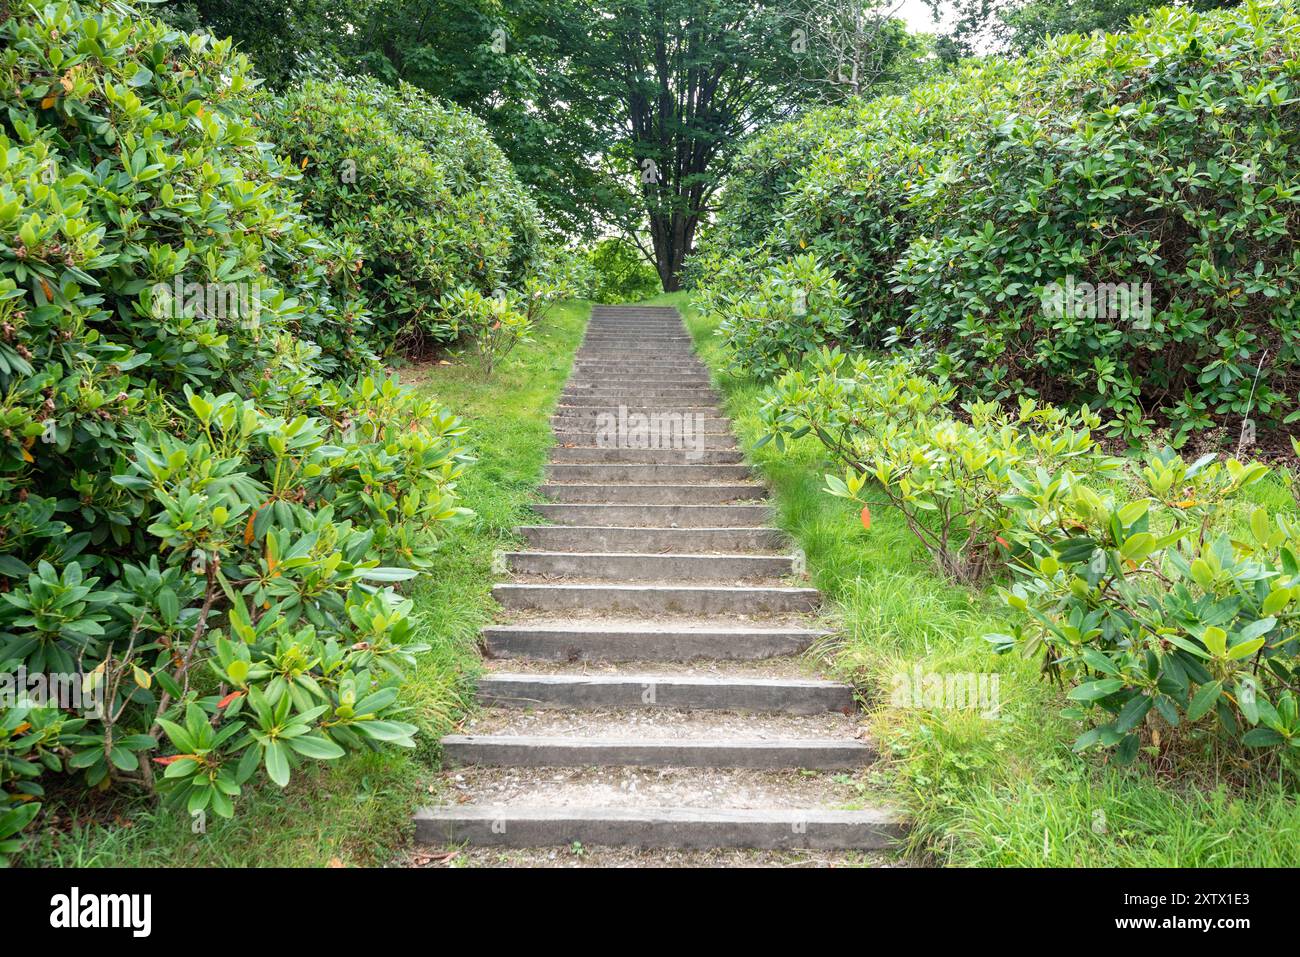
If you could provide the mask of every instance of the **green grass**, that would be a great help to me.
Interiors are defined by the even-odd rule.
[[[327,765],[302,766],[284,791],[268,785],[244,796],[230,822],[210,816],[205,834],[193,834],[190,815],[123,797],[87,795],[76,786],[52,796],[29,844],[15,863],[33,866],[275,866],[380,865],[391,861],[410,838],[410,815],[436,776],[438,738],[452,727],[466,707],[479,664],[478,632],[496,610],[491,597],[493,554],[516,543],[511,529],[525,520],[552,443],[548,414],[564,384],[590,311],[589,303],[574,301],[553,309],[531,343],[520,346],[487,381],[471,362],[423,365],[401,373],[463,418],[471,430],[465,440],[477,457],[460,484],[461,503],[475,511],[475,520],[451,531],[430,574],[420,578],[412,593],[422,620],[422,640],[431,645],[404,692],[421,732],[414,752],[393,750],[349,756]]]
[[[1122,768],[1107,764],[1104,756],[1074,754],[1069,747],[1082,727],[1059,716],[1064,695],[1040,677],[1038,662],[991,652],[983,634],[1008,630],[1007,611],[991,589],[973,590],[944,580],[892,510],[874,507],[871,531],[862,528],[856,506],[822,492],[824,472],[833,471],[816,441],[804,438],[781,453],[769,444],[750,456],[773,487],[781,524],[803,547],[814,584],[833,600],[838,635],[829,648],[833,670],[860,687],[870,702],[869,721],[885,755],[877,778],[913,820],[912,853],[921,860],[957,866],[1300,866],[1300,808],[1285,786],[1252,766],[1236,767],[1231,754],[1181,754],[1180,774],[1147,765]],[[919,666],[924,673],[997,674],[1001,707],[996,720],[971,712],[890,707],[894,679]],[[757,415],[761,389],[755,382],[729,375],[713,323],[691,310],[688,295],[676,292],[649,301],[682,308],[701,355],[715,372],[743,445],[748,448],[761,436]],[[1253,489],[1249,500],[1276,508],[1292,502],[1284,481]]]

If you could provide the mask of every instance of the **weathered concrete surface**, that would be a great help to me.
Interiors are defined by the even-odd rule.
[[[559,621],[534,625],[524,624],[488,626],[482,633],[488,653],[498,658],[530,658],[555,661],[639,661],[754,660],[799,654],[827,633],[810,628],[778,627],[769,628],[719,625],[709,629],[647,623],[633,627],[605,625],[588,619],[570,622]]]
[[[560,736],[500,735],[447,735],[442,740],[444,760],[454,765],[518,766],[523,767],[618,766],[842,769],[863,767],[876,759],[874,747],[855,739],[701,739],[625,737],[595,738]]]
[[[717,504],[745,500],[760,500],[766,498],[766,487],[754,483],[745,484],[673,485],[665,483],[637,484],[626,483],[614,487],[594,484],[551,483],[542,486],[538,492],[551,502],[577,504],[629,504],[674,505]]]
[[[549,552],[511,552],[505,554],[511,570],[520,575],[604,580],[625,582],[675,580],[698,582],[777,579],[793,574],[794,561],[791,557],[776,555],[709,555],[667,554],[663,555],[609,552]]]
[[[749,615],[815,611],[820,603],[820,595],[815,589],[780,587],[753,587],[617,584],[504,584],[493,587],[493,597],[506,608],[551,611],[600,611],[649,615]]]
[[[577,504],[551,503],[535,505],[534,510],[549,520],[567,524],[590,525],[645,526],[664,528],[717,527],[747,527],[767,525],[772,518],[772,510],[766,505],[707,505]]]
[[[478,701],[486,707],[617,708],[651,707],[812,714],[828,711],[848,712],[855,706],[851,687],[836,682],[812,679],[723,678],[642,674],[611,676],[520,674],[498,672],[482,677],[478,685]]]
[[[709,371],[696,359],[675,309],[655,307],[597,307],[551,421],[556,439],[536,513],[549,522],[517,529],[531,547],[503,553],[504,566],[517,577],[494,588],[504,620],[481,631],[486,654],[512,663],[480,678],[477,710],[466,719],[466,732],[442,739],[445,763],[458,768],[448,791],[468,798],[463,781],[499,776],[474,795],[475,804],[422,810],[416,817],[417,840],[523,847],[580,843],[672,848],[879,849],[896,841],[903,825],[883,807],[851,812],[831,809],[847,799],[799,784],[819,777],[857,794],[875,750],[862,736],[851,687],[806,676],[806,665],[770,661],[799,654],[827,636],[809,616],[821,602],[816,589],[789,586],[803,571],[738,446]],[[608,414],[690,415],[693,441],[667,435],[678,448],[631,448],[633,436],[607,435]],[[668,792],[644,777],[642,797],[629,773],[679,782]]]
[[[597,526],[535,525],[514,529],[535,549],[551,551],[576,551],[581,549],[610,552],[634,552],[654,554],[685,553],[689,554],[771,552],[786,545],[783,533],[777,529],[759,526],[747,527],[696,527],[662,528],[627,526]]]
[[[749,480],[753,475],[746,465],[652,465],[609,464],[605,465],[550,465],[547,470],[547,476],[551,481],[559,483],[649,484],[658,483],[687,485],[718,482],[741,482]]]
[[[631,809],[461,806],[420,810],[415,818],[417,840],[428,843],[465,843],[513,847],[566,846],[574,844],[672,848],[744,847],[769,849],[802,848],[825,850],[874,849],[888,847],[902,837],[904,829],[899,817],[883,809],[849,811],[826,810],[675,808],[671,807]]]

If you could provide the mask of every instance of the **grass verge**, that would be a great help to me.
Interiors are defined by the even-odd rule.
[[[957,586],[934,572],[930,559],[890,508],[874,508],[870,532],[861,527],[855,506],[822,492],[829,465],[820,444],[805,438],[780,453],[768,445],[750,455],[773,488],[781,525],[805,550],[813,583],[835,602],[839,635],[831,651],[836,672],[863,688],[870,701],[869,718],[884,755],[879,777],[913,821],[912,850],[920,860],[956,866],[1218,867],[1300,866],[1300,807],[1285,783],[1233,764],[1233,756],[1219,753],[1182,754],[1178,773],[1149,765],[1116,767],[1097,755],[1078,756],[1069,748],[1082,727],[1059,716],[1065,695],[1041,678],[1037,661],[992,653],[983,635],[1007,630],[1007,610],[991,591]],[[649,301],[682,309],[701,356],[714,372],[743,446],[749,449],[761,435],[757,414],[762,388],[754,381],[729,374],[714,323],[694,312],[687,293],[673,293]],[[891,707],[893,691],[907,689],[918,670],[923,676],[996,675],[1000,708],[993,719],[972,711]],[[1277,485],[1261,488],[1251,497],[1276,507],[1291,496]]]
[[[526,518],[552,442],[548,416],[567,378],[591,308],[587,302],[562,303],[548,315],[531,343],[523,344],[486,380],[471,361],[437,362],[402,370],[401,378],[430,393],[464,419],[471,430],[465,440],[478,459],[460,482],[461,504],[476,511],[476,519],[450,532],[431,573],[418,579],[412,593],[423,622],[421,640],[431,645],[404,692],[420,730],[418,749],[351,755],[327,765],[302,766],[284,791],[269,785],[247,792],[230,822],[211,816],[200,834],[187,813],[110,795],[87,795],[79,785],[55,792],[29,844],[13,863],[30,866],[364,866],[388,863],[409,839],[409,816],[425,792],[438,761],[437,739],[454,725],[466,705],[479,664],[477,632],[492,616],[493,553],[516,542],[512,529]]]

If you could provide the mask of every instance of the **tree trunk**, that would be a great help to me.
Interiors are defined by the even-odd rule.
[[[656,268],[665,292],[675,292],[681,289],[681,274],[687,258],[692,251],[695,232],[699,221],[699,213],[693,210],[689,212],[676,211],[670,214],[651,212],[651,236]]]

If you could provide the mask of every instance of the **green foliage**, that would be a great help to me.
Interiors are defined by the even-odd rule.
[[[1295,364],[1297,263],[1288,219],[1294,166],[1290,148],[1300,137],[1290,102],[1287,58],[1296,52],[1294,6],[1247,6],[1205,18],[1183,10],[1161,10],[1126,34],[1104,39],[1066,38],[1049,45],[1037,58],[1046,69],[1031,102],[992,129],[986,147],[955,150],[943,176],[920,191],[919,200],[944,213],[940,231],[918,238],[896,266],[897,286],[912,298],[911,332],[944,341],[943,374],[990,396],[1021,393],[1086,402],[1109,410],[1115,431],[1136,439],[1160,422],[1172,421],[1179,439],[1196,426],[1250,416],[1272,423],[1290,399]],[[1151,284],[1151,313],[1044,308],[1045,287],[1071,278],[1092,283]]]
[[[1077,703],[1065,716],[1091,723],[1074,748],[1117,747],[1117,759],[1130,762],[1144,746],[1157,754],[1177,736],[1198,736],[1216,728],[1245,747],[1278,749],[1282,761],[1296,773],[1300,733],[1295,687],[1300,647],[1295,599],[1300,595],[1299,527],[1292,518],[1259,507],[1250,513],[1246,535],[1226,535],[1220,517],[1225,505],[1268,474],[1265,466],[1205,456],[1190,465],[1169,451],[1148,456],[1133,497],[1104,493],[1069,472],[1016,476],[1016,490],[1006,501],[1019,512],[1015,559],[1016,583],[1002,593],[1011,607],[1030,613],[1031,621],[1014,635],[990,636],[1003,649],[1018,645],[1027,654],[1042,654],[1044,669],[1074,686],[1068,696]]]
[[[544,88],[555,89],[554,98],[538,97],[543,103],[558,102],[569,116],[555,119],[580,127],[578,143],[596,143],[600,174],[587,196],[599,206],[589,221],[644,233],[666,292],[678,289],[682,268],[736,146],[753,130],[785,114],[792,104],[813,97],[815,86],[799,79],[800,58],[791,42],[791,5],[770,0],[600,0],[534,0],[520,5],[546,11],[532,20],[554,42],[539,73]]]
[[[595,302],[611,304],[642,301],[661,292],[661,283],[655,270],[627,240],[611,237],[596,243],[587,253],[586,257],[591,273],[589,296]]]
[[[767,434],[781,449],[788,440],[812,433],[844,468],[843,476],[826,476],[830,492],[870,507],[863,493],[870,481],[903,517],[909,530],[922,542],[944,572],[963,582],[977,582],[1002,560],[1015,513],[1003,498],[1013,489],[1016,473],[1071,466],[1095,475],[1115,473],[1119,462],[1102,454],[1090,432],[1098,422],[1086,410],[1079,417],[1024,399],[1015,415],[1003,413],[992,403],[967,404],[964,418],[953,418],[947,407],[953,393],[920,373],[909,362],[860,358],[852,361],[842,352],[823,350],[808,367],[785,374],[769,391],[762,412]]]
[[[816,153],[830,137],[853,126],[854,110],[839,105],[807,111],[796,120],[767,127],[747,141],[735,159],[719,200],[716,220],[707,237],[706,248],[713,251],[735,252],[761,244],[776,227],[785,195],[802,177],[810,155]]]
[[[13,707],[0,708],[0,866],[4,865],[8,856],[19,849],[21,842],[16,836],[35,818],[40,809],[44,790],[38,779],[46,771],[63,771],[62,755],[65,743],[84,726],[86,721],[65,716],[55,708],[19,704]],[[18,689],[10,686],[18,666],[14,661],[0,662],[0,686],[4,686],[6,695],[17,695]]]
[[[308,80],[263,105],[267,127],[277,146],[302,171],[305,208],[331,235],[360,249],[355,277],[377,313],[384,341],[445,342],[455,336],[454,323],[437,305],[443,295],[465,285],[486,293],[523,281],[539,252],[537,211],[481,122],[458,108],[445,106],[407,84],[394,89],[370,78],[329,81]]]
[[[869,527],[876,492],[899,512],[908,530],[952,577],[972,583],[1009,564],[1016,580],[1000,592],[1010,608],[1024,615],[1010,634],[988,635],[996,648],[1041,657],[1044,672],[1071,688],[1065,718],[1090,723],[1074,748],[1116,747],[1118,761],[1131,762],[1143,747],[1155,756],[1217,732],[1244,748],[1273,749],[1292,772],[1299,771],[1300,723],[1294,689],[1300,666],[1300,526],[1292,517],[1257,506],[1238,532],[1231,509],[1236,498],[1268,475],[1267,466],[1207,455],[1189,465],[1171,450],[1149,454],[1140,468],[1102,454],[1091,436],[1095,415],[1073,416],[1023,398],[1018,415],[1001,414],[993,403],[969,403],[959,421],[945,411],[952,393],[901,360],[857,359],[825,350],[808,368],[789,373],[770,389],[761,416],[766,435],[779,448],[808,434],[816,438],[846,471],[825,477],[830,493],[865,505],[863,524]]]
[[[827,345],[837,345],[845,335],[849,310],[842,286],[829,270],[820,265],[813,255],[804,255],[774,266],[761,276],[735,275],[745,271],[742,265],[700,297],[702,310],[721,318],[717,331],[728,347],[733,366],[765,379],[800,362],[803,356]]]
[[[1198,15],[1183,8],[1159,10],[1120,36],[1057,38],[1023,60],[994,60],[959,72],[954,78],[865,104],[847,127],[841,113],[811,115],[807,124],[827,132],[826,145],[811,156],[766,220],[775,223],[759,245],[776,260],[812,251],[844,282],[857,307],[855,336],[865,343],[920,342],[936,350],[932,372],[980,398],[1004,400],[1021,395],[1096,408],[1116,433],[1135,440],[1167,424],[1177,446],[1195,429],[1252,418],[1276,424],[1294,404],[1296,356],[1296,258],[1288,222],[1296,127],[1289,74],[1298,17],[1291,2]],[[1069,283],[1150,288],[1150,312],[1050,307],[1054,291]],[[722,254],[753,255],[753,248],[729,248],[725,230],[719,236]],[[759,172],[780,164],[757,155],[750,166]],[[745,195],[763,195],[762,184],[730,187]]]
[[[810,252],[834,272],[854,304],[852,334],[857,343],[882,343],[906,313],[906,299],[894,293],[888,273],[924,221],[905,199],[918,184],[936,172],[942,152],[980,128],[994,106],[1008,97],[997,79],[1012,72],[994,60],[979,71],[967,70],[966,80],[950,78],[914,88],[905,95],[883,97],[805,114],[797,121],[758,136],[748,144],[725,190],[718,228],[705,245],[706,260],[732,259],[750,263],[752,269]],[[700,267],[705,289],[728,286],[729,279],[707,261]],[[968,78],[977,76],[987,81],[977,85]]]
[[[1164,5],[1160,0],[1024,0],[1014,3],[990,3],[985,0],[939,0],[935,7],[937,15],[942,10],[946,27],[939,47],[944,59],[971,55],[978,49],[987,49],[990,41],[1017,52],[1025,52],[1047,37],[1068,34],[1084,34],[1096,31],[1123,32],[1131,19]],[[1232,0],[1184,0],[1184,5],[1193,10],[1203,10],[1232,5]]]
[[[521,343],[530,341],[529,335],[535,324],[535,310],[540,299],[527,294],[524,298],[507,294],[487,297],[472,289],[462,289],[443,297],[441,306],[451,318],[458,333],[468,337],[486,376]]]
[[[33,672],[71,673],[103,706],[71,721],[0,708],[4,738],[0,791],[32,799],[29,754],[40,752],[42,769],[79,771],[89,787],[127,783],[168,792],[192,810],[233,811],[233,799],[260,766],[279,784],[300,760],[328,760],[347,749],[410,741],[397,690],[420,645],[413,640],[409,604],[392,589],[430,563],[438,531],[462,516],[454,488],[467,458],[456,419],[380,377],[367,343],[370,317],[348,286],[356,251],[317,233],[286,185],[295,172],[279,163],[251,123],[253,76],[229,43],[185,34],[115,3],[10,3],[0,30],[0,88],[9,107],[0,118],[0,661]],[[0,806],[0,827],[12,831],[31,812]]]

